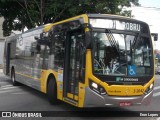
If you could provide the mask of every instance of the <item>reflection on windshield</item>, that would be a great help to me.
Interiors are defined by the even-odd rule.
[[[94,43],[94,51],[93,49],[94,55],[94,73],[96,74],[109,75],[126,75],[131,76],[150,75],[152,74],[151,63],[151,47],[150,43],[149,38],[145,37],[139,37],[131,35],[121,34],[108,32],[106,33],[99,32],[95,32],[93,33]]]

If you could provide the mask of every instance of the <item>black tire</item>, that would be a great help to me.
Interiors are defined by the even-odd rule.
[[[11,79],[13,86],[15,86],[19,85],[15,78],[15,70],[13,68],[11,71]]]
[[[57,104],[58,100],[57,99],[57,87],[56,82],[54,78],[50,78],[47,86],[47,95],[48,99],[51,104]]]

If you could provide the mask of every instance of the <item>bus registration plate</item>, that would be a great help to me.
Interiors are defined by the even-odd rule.
[[[132,105],[131,102],[121,102],[120,101],[119,106],[131,106]]]

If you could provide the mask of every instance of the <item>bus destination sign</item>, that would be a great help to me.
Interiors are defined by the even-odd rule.
[[[105,19],[90,19],[90,23],[92,27],[99,28],[103,28],[114,29],[121,30],[136,31],[140,31],[141,29],[141,25],[140,23],[136,23],[131,21],[123,21],[119,20]]]
[[[125,29],[127,30],[136,31],[140,31],[141,27],[140,24],[133,23],[125,22],[124,21],[125,25]]]

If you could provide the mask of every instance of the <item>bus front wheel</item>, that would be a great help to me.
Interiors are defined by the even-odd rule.
[[[56,104],[57,102],[57,87],[56,82],[54,78],[50,78],[48,83],[47,86],[47,95],[48,99],[51,104]]]

